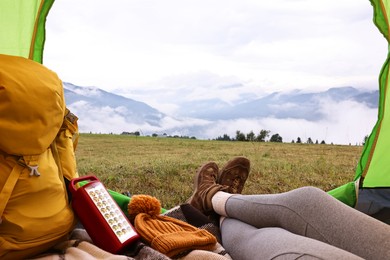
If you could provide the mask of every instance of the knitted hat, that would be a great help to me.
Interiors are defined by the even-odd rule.
[[[193,249],[212,250],[216,244],[217,240],[213,235],[206,230],[197,228],[187,223],[177,219],[166,216],[159,215],[161,211],[161,206],[159,201],[154,197],[146,195],[136,195],[132,197],[128,207],[128,211],[130,218],[135,218],[134,223],[135,228],[140,236],[153,248],[170,257],[172,257],[179,254]]]

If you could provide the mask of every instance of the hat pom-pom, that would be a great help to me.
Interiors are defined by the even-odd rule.
[[[145,213],[153,217],[159,215],[161,212],[161,206],[160,202],[157,198],[147,195],[135,195],[133,196],[132,196],[129,204],[128,205],[128,212],[130,219],[135,219],[136,215],[140,213]]]

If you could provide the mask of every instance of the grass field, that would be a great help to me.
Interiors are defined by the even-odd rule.
[[[245,156],[251,160],[251,172],[243,192],[244,194],[265,193],[276,193],[290,190],[298,187],[310,185],[327,191],[339,186],[353,179],[356,167],[362,151],[362,146],[354,146],[302,144],[260,142],[235,142],[169,138],[143,137],[115,135],[81,134],[76,152],[79,175],[95,174],[108,188],[119,192],[128,191],[132,194],[148,194],[159,198],[164,208],[169,208],[184,202],[193,192],[193,176],[199,166],[208,161],[214,161],[221,167],[230,159],[236,156]]]

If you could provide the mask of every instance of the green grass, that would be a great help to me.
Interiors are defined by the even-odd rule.
[[[251,172],[243,192],[245,194],[268,193],[276,193],[286,191],[303,186],[311,185],[327,191],[339,186],[353,179],[356,167],[362,151],[362,146],[319,145],[309,144],[233,142],[169,138],[141,137],[132,136],[112,135],[81,134],[76,152],[79,175],[95,174],[107,188],[120,192],[128,190],[132,194],[147,194],[157,197],[165,208],[169,208],[184,202],[193,192],[193,177],[198,167],[208,161],[214,161],[221,167],[230,159],[236,156],[245,156],[251,160]]]

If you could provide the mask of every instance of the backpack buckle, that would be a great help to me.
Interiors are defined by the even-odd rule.
[[[65,116],[65,120],[66,119],[73,124],[75,124],[76,121],[77,123],[78,117],[71,112],[69,112],[71,111],[67,109],[67,113],[68,112]]]

